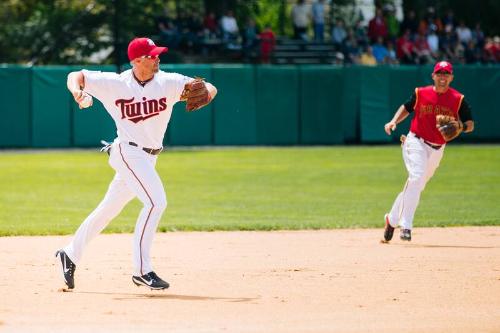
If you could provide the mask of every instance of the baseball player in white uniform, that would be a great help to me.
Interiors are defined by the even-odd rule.
[[[94,211],[82,223],[70,243],[55,254],[61,261],[64,279],[68,289],[74,289],[74,272],[88,243],[104,229],[112,219],[118,215],[127,203],[137,196],[143,205],[136,223],[133,245],[133,274],[132,281],[137,285],[143,285],[152,289],[167,289],[169,284],[156,275],[153,269],[150,256],[150,251],[154,235],[163,212],[167,205],[167,198],[160,178],[155,168],[158,155],[162,150],[163,139],[175,103],[181,100],[181,95],[186,85],[194,79],[175,73],[169,73],[159,70],[159,54],[168,51],[166,47],[156,46],[152,40],[147,38],[136,38],[128,45],[128,56],[133,68],[120,74],[84,70],[68,74],[67,86],[81,109],[92,105],[92,97],[99,99],[115,122],[117,129],[117,137],[108,148],[110,166],[117,171],[104,198]],[[217,90],[211,83],[205,83],[210,99],[215,97]]]

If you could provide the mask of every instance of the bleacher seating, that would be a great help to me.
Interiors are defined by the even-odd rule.
[[[311,41],[307,42],[299,40],[287,39],[280,38],[282,39],[277,39],[275,49],[272,55],[271,60],[273,64],[333,64],[337,62],[338,51],[336,47],[333,43]]]

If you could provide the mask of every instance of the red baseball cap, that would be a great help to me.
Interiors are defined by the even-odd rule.
[[[168,47],[162,47],[156,46],[152,40],[148,38],[135,38],[129,43],[128,48],[128,57],[130,61],[142,56],[157,56],[160,54],[168,51]]]
[[[434,74],[440,71],[444,71],[447,72],[451,74],[453,73],[453,69],[452,64],[446,61],[441,61],[437,63],[436,62],[433,73]]]

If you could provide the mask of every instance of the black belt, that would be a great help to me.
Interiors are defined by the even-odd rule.
[[[426,144],[432,148],[436,150],[438,150],[443,146],[441,145],[435,145],[425,140],[416,134],[413,135],[418,139],[420,139]]]
[[[142,150],[151,155],[156,155],[160,154],[163,149],[163,148],[156,149],[150,148],[146,148],[142,147]],[[135,142],[128,142],[128,144],[132,146],[139,147]]]

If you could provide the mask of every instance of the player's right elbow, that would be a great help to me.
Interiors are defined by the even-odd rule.
[[[67,77],[67,83],[68,87],[72,87],[76,86],[80,87],[84,87],[84,77],[82,72],[80,71],[73,71],[75,72],[70,72]]]

